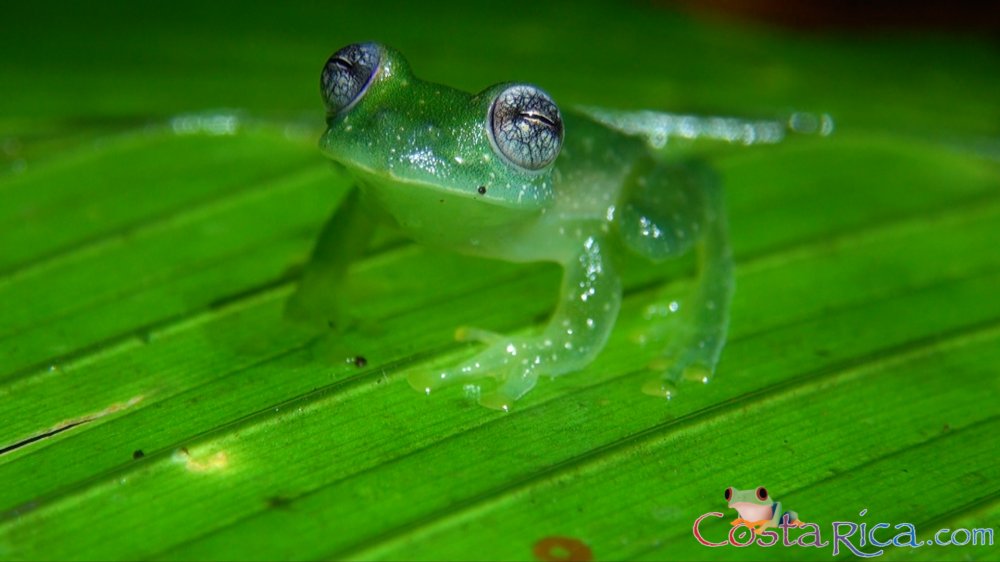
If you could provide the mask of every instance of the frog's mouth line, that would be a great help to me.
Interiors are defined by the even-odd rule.
[[[348,164],[337,160],[329,159],[337,170],[343,171],[357,183],[374,188],[408,189],[412,188],[426,190],[433,193],[448,197],[458,197],[469,200],[477,200],[490,205],[516,210],[522,210],[529,211],[544,208],[544,204],[534,205],[508,201],[491,194],[489,189],[480,190],[481,185],[470,186],[469,190],[453,190],[442,187],[438,184],[410,178],[400,177],[389,172],[377,171],[357,163]]]

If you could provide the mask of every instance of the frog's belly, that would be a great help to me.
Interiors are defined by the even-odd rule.
[[[476,254],[490,255],[492,251],[485,249],[506,238],[520,226],[538,215],[540,211],[507,207],[479,199],[419,189],[387,189],[382,186],[373,187],[362,184],[362,193],[367,204],[375,206],[389,215],[406,234],[423,244]]]
[[[741,518],[747,521],[755,521],[770,520],[772,517],[772,509],[770,505],[761,505],[744,502],[733,503],[731,507],[735,508],[739,514]]]

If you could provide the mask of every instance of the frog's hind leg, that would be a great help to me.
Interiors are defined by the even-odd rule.
[[[833,120],[829,115],[794,112],[784,118],[764,119],[747,119],[732,117],[686,115],[647,110],[634,111],[609,109],[594,107],[580,107],[576,108],[599,122],[624,133],[641,137],[653,148],[662,148],[672,140],[704,140],[743,145],[764,144],[775,144],[783,141],[789,133],[827,136],[833,131]]]
[[[782,516],[783,520],[787,522],[787,526],[792,527],[804,527],[805,523],[799,519],[797,512],[793,511],[787,511]]]
[[[735,287],[731,251],[728,240],[728,229],[723,207],[721,187],[713,185],[707,192],[705,214],[705,230],[701,239],[695,244],[699,273],[685,304],[681,304],[680,321],[677,331],[658,361],[654,361],[653,367],[662,369],[662,380],[675,381],[681,379],[707,382],[714,372],[726,340],[728,328],[730,306]],[[644,390],[651,390],[648,385]]]
[[[649,366],[661,376],[644,384],[643,391],[654,396],[668,396],[673,383],[682,379],[706,382],[714,372],[726,339],[731,299],[734,291],[733,268],[722,189],[714,173],[699,163],[690,162],[682,164],[651,163],[652,168],[641,172],[645,181],[627,190],[620,225],[623,241],[633,250],[654,260],[676,257],[693,245],[697,255],[698,275],[689,292],[680,302],[670,301],[664,308],[670,311],[670,318],[651,328],[653,334],[667,326],[670,340],[665,349]]]

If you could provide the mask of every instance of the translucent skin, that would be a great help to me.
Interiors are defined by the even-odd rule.
[[[387,218],[418,242],[463,253],[516,262],[550,261],[562,265],[564,276],[556,309],[541,334],[529,337],[504,336],[475,329],[459,330],[462,337],[483,341],[487,347],[466,362],[445,371],[411,375],[411,386],[428,393],[445,384],[495,379],[496,383],[479,401],[487,407],[505,410],[534,387],[539,375],[556,376],[585,368],[604,347],[621,305],[621,282],[614,268],[623,250],[656,260],[673,257],[695,246],[699,252],[701,273],[697,287],[682,309],[682,330],[654,367],[661,372],[651,387],[655,395],[665,382],[685,376],[704,380],[713,371],[724,341],[733,281],[720,191],[705,170],[664,162],[643,139],[579,112],[561,112],[566,134],[558,158],[540,170],[520,168],[501,153],[490,133],[489,114],[493,99],[512,84],[498,84],[475,95],[417,79],[399,52],[374,44],[381,54],[379,67],[364,93],[349,108],[328,117],[328,128],[320,142],[323,152],[354,175],[357,185],[320,236],[314,256],[323,263],[325,290],[335,291],[351,260],[361,254],[377,218]]]

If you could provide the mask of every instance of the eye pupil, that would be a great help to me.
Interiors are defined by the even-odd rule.
[[[375,43],[351,44],[339,50],[328,59],[321,76],[321,90],[329,117],[352,107],[363,95],[377,72],[381,57],[381,49]]]
[[[519,167],[531,170],[539,170],[549,165],[558,155],[561,148],[563,133],[563,123],[557,106],[546,93],[530,85],[515,85],[507,88],[499,93],[494,100],[489,112],[489,133],[495,149],[510,162]]]
[[[767,493],[766,489],[764,487],[760,487],[757,489],[757,493],[758,499],[763,500],[761,501],[766,500],[768,496]]]
[[[550,127],[555,127],[556,123],[551,119],[544,115],[538,113],[532,112],[523,112],[519,114],[522,118],[533,121],[537,123],[543,124]]]

